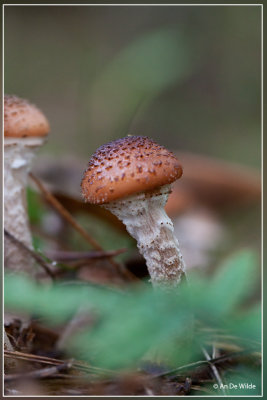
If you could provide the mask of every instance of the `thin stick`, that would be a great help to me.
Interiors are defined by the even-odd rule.
[[[9,374],[5,375],[4,380],[6,382],[15,381],[13,380],[38,379],[42,379],[53,376],[54,375],[61,371],[67,370],[71,368],[72,366],[72,361],[68,361],[60,365],[40,369],[26,373]]]
[[[30,178],[34,181],[37,186],[46,199],[59,213],[65,220],[71,224],[76,231],[80,233],[81,236],[85,238],[90,245],[95,249],[99,251],[104,251],[101,245],[85,231],[83,227],[75,220],[69,212],[55,197],[48,189],[46,189],[39,179],[31,172],[29,174]],[[109,258],[110,262],[116,270],[126,277],[132,281],[140,280],[138,278],[123,266],[119,264],[110,257]]]
[[[93,248],[99,251],[102,251],[103,249],[101,245],[85,231],[83,227],[78,224],[77,222],[67,210],[53,195],[48,189],[46,189],[39,179],[31,172],[30,171],[29,175],[31,179],[35,182],[39,189],[45,197],[48,202],[57,210],[64,219],[70,223],[77,232],[87,240]]]
[[[9,232],[5,229],[4,228],[4,233],[6,237],[10,240],[18,247],[29,254],[30,254],[33,259],[42,267],[49,276],[53,279],[55,278],[55,276],[53,272],[47,264],[42,258],[42,257],[32,250],[26,246],[26,245],[16,238]]]
[[[36,362],[51,365],[60,365],[66,363],[66,360],[62,360],[44,356],[40,356],[32,354],[20,352],[18,351],[11,351],[5,350],[4,353],[5,357],[12,358],[21,359],[27,361]],[[96,367],[95,366],[91,366],[85,363],[77,361],[73,361],[72,364],[72,368],[75,369],[87,372],[94,373],[115,374],[114,373],[114,372],[110,370],[105,369]]]
[[[46,252],[47,256],[51,259],[58,262],[68,262],[81,260],[86,261],[86,260],[99,259],[106,258],[119,255],[119,254],[123,253],[128,250],[123,248],[121,249],[109,251],[97,251],[83,252],[61,251],[54,251]]]

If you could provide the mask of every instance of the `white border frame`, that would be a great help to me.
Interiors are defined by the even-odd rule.
[[[147,3],[143,4],[125,4],[113,3],[115,4],[104,3],[96,4],[98,3],[86,4],[81,3],[75,4],[59,4],[61,3],[51,4],[37,3],[31,4],[27,3],[23,4],[13,3],[15,4],[2,4],[2,132],[4,132],[4,101],[3,103],[4,95],[4,13],[5,7],[20,6],[45,6],[49,7],[54,6],[82,6],[86,7],[90,6],[105,7],[136,7],[145,6],[150,7],[185,6],[190,7],[195,6],[199,7],[208,6],[226,6],[230,7],[234,6],[261,7],[261,190],[262,188],[261,195],[261,325],[261,343],[262,357],[263,355],[263,288],[264,290],[263,283],[264,279],[263,274],[263,216],[264,212],[263,207],[263,120],[264,122],[263,115],[263,3],[247,4],[239,4],[241,3],[229,4],[225,3],[219,4],[210,4],[206,3],[200,4],[195,3],[187,4],[186,3],[176,4],[167,3],[165,4],[151,4]],[[19,396],[15,395],[4,396],[4,374],[3,372],[2,381],[2,394],[3,398],[10,397],[33,398],[37,397],[44,398],[48,397],[55,398],[69,398],[73,397],[78,398],[82,397],[117,398],[141,398],[145,397],[160,398],[172,398],[177,396],[160,395],[156,396],[136,396],[118,395],[114,396],[110,395],[94,395],[90,396],[84,395],[69,396],[63,395],[50,396],[40,395],[23,395]],[[263,365],[262,363],[261,395],[235,395],[202,396],[188,395],[185,397],[202,398],[226,397],[230,398],[233,397],[237,398],[254,397],[263,398]],[[2,264],[4,267],[4,218],[3,218],[2,225]],[[2,268],[3,275],[2,286],[2,317],[4,314],[4,268]],[[4,359],[3,344],[2,347],[2,371],[4,371]],[[3,207],[4,203],[4,192],[2,189],[2,207],[3,217],[4,217],[4,211]],[[4,162],[2,156],[2,184],[4,177]],[[2,155],[4,152],[4,135],[2,135]],[[2,339],[4,336],[4,323],[2,326]]]

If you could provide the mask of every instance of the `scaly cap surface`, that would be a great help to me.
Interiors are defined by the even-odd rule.
[[[169,151],[149,138],[141,136],[128,136],[103,145],[98,148],[89,161],[88,167],[84,174],[81,184],[83,197],[88,202],[94,204],[103,204],[140,192],[152,190],[164,185],[169,184],[181,177],[183,171],[181,165],[173,153]]]
[[[5,137],[15,137],[19,138],[28,137],[39,137],[47,135],[50,129],[49,123],[44,115],[35,105],[31,104],[26,100],[17,97],[12,95],[4,95],[4,133]]]

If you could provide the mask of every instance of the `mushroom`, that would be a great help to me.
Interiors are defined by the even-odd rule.
[[[6,230],[32,250],[32,241],[28,219],[26,196],[26,191],[27,177],[36,151],[44,142],[49,131],[49,124],[46,118],[38,108],[27,101],[7,94],[4,98],[4,225]],[[32,274],[34,266],[31,256],[17,249],[11,241],[5,239],[5,250],[4,254],[5,266],[13,271],[21,271]]]
[[[176,287],[185,275],[185,265],[179,247],[179,243],[173,232],[173,224],[165,212],[164,208],[171,190],[171,183],[181,177],[183,171],[181,165],[172,152],[169,151],[149,138],[141,136],[128,136],[100,146],[93,155],[83,176],[81,184],[83,199],[89,203],[101,205],[117,216],[125,225],[130,235],[136,239],[139,250],[146,260],[152,284],[156,287]]]

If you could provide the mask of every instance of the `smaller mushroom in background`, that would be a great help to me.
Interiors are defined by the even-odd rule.
[[[149,273],[153,286],[168,287],[177,286],[185,275],[185,265],[179,247],[178,241],[174,235],[172,222],[167,215],[164,208],[171,190],[171,183],[182,176],[182,167],[173,153],[169,151],[149,138],[140,136],[128,136],[103,145],[97,149],[93,155],[85,172],[81,183],[83,198],[89,203],[102,205],[117,216],[125,225],[129,233],[136,239],[139,250],[146,260]]]
[[[26,197],[26,189],[28,173],[31,167],[31,163],[37,149],[44,143],[50,128],[47,119],[39,109],[25,100],[12,95],[5,95],[4,98],[4,225],[6,230],[28,247],[32,249],[32,242],[31,233],[29,227]],[[4,255],[5,267],[13,271],[19,271],[32,274],[34,265],[31,257],[27,254],[17,249],[17,247],[6,238]]]

